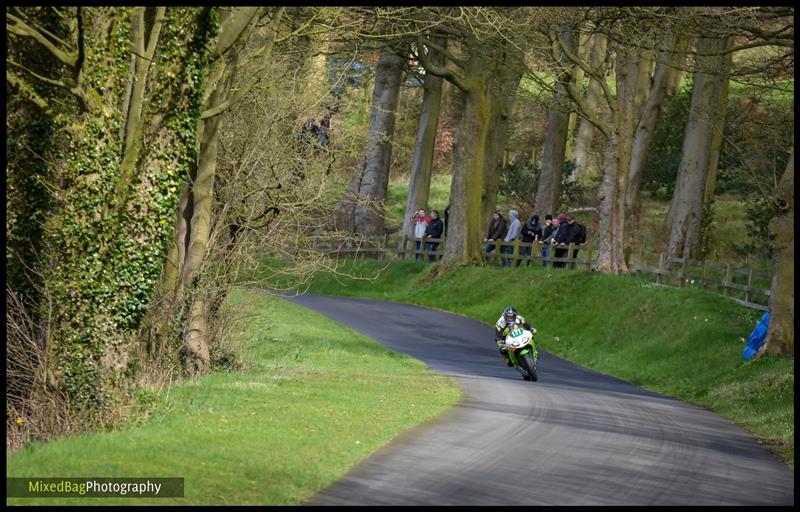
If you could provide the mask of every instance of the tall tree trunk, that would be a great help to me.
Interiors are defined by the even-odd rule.
[[[534,208],[543,214],[550,213],[556,213],[559,207],[565,154],[570,107],[570,102],[566,89],[567,85],[571,80],[571,74],[559,77],[555,87],[556,91],[548,116],[548,123],[545,137],[541,169],[534,201]],[[571,30],[564,30],[562,37],[573,48],[575,36]],[[562,56],[562,63],[566,63],[566,58]]]
[[[410,238],[414,238],[414,227],[411,221],[412,214],[422,208],[427,208],[433,164],[433,156],[441,105],[443,78],[427,73],[424,78],[424,95],[419,119],[409,182],[409,189],[403,225],[403,233]],[[432,50],[431,60],[435,65],[444,65],[444,56]],[[438,38],[433,40],[440,46],[446,47],[446,39]]]
[[[625,259],[625,197],[627,186],[628,169],[630,164],[633,134],[636,114],[635,106],[637,85],[639,81],[639,56],[624,48],[616,47],[616,82],[617,86],[616,103],[610,110],[611,129],[608,131],[606,165],[600,193],[601,198],[600,215],[600,244],[598,250],[598,257],[592,268],[601,272],[618,274],[627,273],[628,269]]]
[[[184,366],[188,374],[201,374],[210,370],[211,364],[208,345],[208,331],[206,293],[204,289],[195,286],[195,277],[200,274],[208,256],[212,219],[213,193],[216,174],[220,127],[223,116],[218,114],[204,120],[199,127],[200,143],[195,179],[190,183],[191,193],[189,199],[192,212],[188,227],[185,257],[178,287],[179,297],[184,291],[189,292],[191,303],[184,336]],[[204,103],[204,111],[213,111],[228,101],[235,76],[239,49],[243,47],[256,20],[257,8],[240,8],[229,15],[223,22],[216,53],[222,53],[219,44],[230,44],[233,49],[218,58],[211,71],[211,75],[218,77],[213,90]]]
[[[577,139],[577,131],[579,116],[576,111],[571,111],[569,116],[567,141],[565,149],[565,161],[574,160],[574,152]],[[576,44],[576,51],[577,55],[582,61],[589,57],[591,34],[587,31],[585,31],[585,27],[581,26],[578,31],[578,36]],[[584,70],[579,66],[575,66],[572,75],[572,89],[580,92],[585,75]],[[575,181],[571,173],[567,181]]]
[[[354,172],[360,173],[360,184],[352,221],[352,227],[355,232],[367,236],[383,233],[384,220],[383,213],[384,203],[387,193],[396,113],[403,73],[406,65],[406,59],[392,50],[382,53],[377,64],[367,139],[362,167]]]
[[[776,212],[769,225],[773,264],[773,274],[769,300],[770,316],[767,337],[765,341],[764,350],[772,353],[793,354],[794,320],[794,237],[794,167],[792,150],[787,167],[776,191],[774,201]]]
[[[695,257],[698,253],[703,215],[704,198],[709,174],[715,175],[716,171],[710,172],[710,165],[717,162],[718,157],[712,154],[721,101],[725,91],[730,62],[730,52],[724,53],[729,47],[730,38],[711,38],[701,37],[698,47],[698,68],[695,74],[689,116],[684,134],[681,162],[678,173],[675,190],[666,221],[666,226],[669,231],[669,239],[667,251],[670,256]]]
[[[453,174],[450,193],[451,205],[448,238],[442,262],[446,266],[462,264],[484,264],[485,260],[482,245],[482,200],[484,169],[486,158],[486,143],[490,122],[490,99],[486,88],[490,71],[487,57],[480,54],[481,48],[476,48],[471,56],[464,71],[462,94],[464,108],[455,135],[453,150]]]
[[[590,178],[596,174],[598,165],[594,164],[591,157],[595,130],[594,124],[581,117],[578,125],[573,156],[575,167],[569,177],[570,181],[586,185]],[[595,33],[592,37],[593,41],[590,56],[591,66],[595,69],[599,69],[607,55],[607,37],[601,33]],[[585,104],[587,109],[595,111],[602,100],[602,87],[598,81],[590,78],[586,94]]]
[[[674,75],[674,67],[677,63],[677,56],[681,50],[681,46],[685,47],[686,38],[680,38],[684,43],[676,43],[679,38],[675,33],[671,32],[666,35],[662,49],[658,56],[652,82],[636,128],[631,156],[631,161],[628,176],[628,190],[626,196],[626,216],[635,232],[639,217],[639,202],[642,177],[644,173],[644,165],[665,98],[670,94],[669,85],[669,78]]]
[[[486,158],[484,169],[484,190],[482,198],[482,219],[481,230],[488,229],[488,223],[491,218],[491,213],[495,210],[500,178],[502,172],[503,154],[507,143],[509,118],[513,110],[516,94],[522,75],[522,56],[511,48],[507,47],[496,69],[489,88],[490,100],[490,126],[487,139]]]

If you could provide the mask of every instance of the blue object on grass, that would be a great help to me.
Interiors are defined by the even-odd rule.
[[[761,348],[765,340],[768,328],[770,312],[768,311],[764,313],[747,341],[745,349],[743,351],[743,356],[744,360],[749,361],[755,358],[758,352]]]

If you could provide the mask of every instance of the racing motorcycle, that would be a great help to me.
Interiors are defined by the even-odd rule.
[[[538,353],[534,345],[532,331],[517,327],[507,335],[504,342],[508,357],[513,366],[520,372],[526,381],[537,381],[538,379],[536,364],[538,357]]]

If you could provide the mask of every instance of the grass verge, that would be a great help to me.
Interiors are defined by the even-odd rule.
[[[328,295],[344,295],[406,302],[459,313],[492,324],[506,306],[512,305],[537,327],[539,344],[545,350],[590,368],[622,378],[634,384],[706,407],[746,428],[793,467],[794,457],[794,358],[766,355],[752,362],[744,362],[741,356],[745,341],[762,314],[705,290],[666,288],[632,277],[528,267],[510,269],[469,267],[456,269],[437,279],[429,278],[436,267],[421,263],[364,261],[343,264],[341,271],[373,280],[354,280],[338,275],[320,273],[314,276],[309,291]]]
[[[298,505],[400,433],[434,417],[458,401],[462,395],[455,380],[430,372],[422,362],[392,351],[316,313],[256,291],[237,290],[229,299],[236,310],[252,312],[240,321],[237,334],[245,343],[245,371],[233,373],[216,373],[177,384],[159,396],[151,416],[138,427],[122,431],[83,434],[44,444],[32,444],[7,456],[7,477],[185,477],[185,498],[7,498],[7,504],[70,505],[141,504]]]

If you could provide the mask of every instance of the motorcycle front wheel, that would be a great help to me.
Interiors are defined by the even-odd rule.
[[[530,353],[525,353],[522,357],[522,364],[524,368],[528,373],[531,381],[538,381],[538,376],[536,370],[536,368]]]

